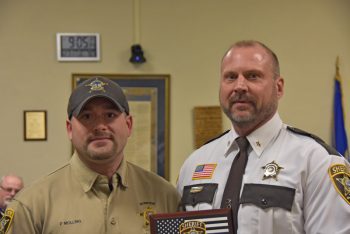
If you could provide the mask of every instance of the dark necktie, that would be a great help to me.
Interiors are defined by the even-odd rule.
[[[237,216],[239,204],[239,200],[242,181],[243,175],[245,171],[246,163],[247,165],[248,155],[247,150],[249,146],[249,143],[246,137],[240,137],[236,139],[236,141],[240,149],[239,153],[234,160],[231,167],[223,195],[221,204],[221,208],[231,208],[232,210],[234,229],[234,233],[237,233],[238,224],[237,223]]]

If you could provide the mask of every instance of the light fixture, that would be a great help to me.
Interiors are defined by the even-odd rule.
[[[146,58],[144,57],[144,53],[140,44],[135,44],[131,46],[131,56],[129,60],[132,63],[137,64],[141,64],[145,62],[146,62]]]

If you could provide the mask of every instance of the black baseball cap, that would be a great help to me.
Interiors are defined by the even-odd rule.
[[[86,103],[90,100],[97,97],[103,97],[108,99],[113,102],[120,111],[129,114],[129,106],[125,95],[121,87],[115,82],[107,78],[103,77],[93,77],[83,82],[76,87],[73,91],[69,99],[67,110],[68,118],[70,119],[74,116],[80,115],[79,114]]]

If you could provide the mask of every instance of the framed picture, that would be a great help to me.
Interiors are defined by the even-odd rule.
[[[128,100],[130,108],[130,113],[133,117],[133,127],[132,134],[128,141],[126,148],[124,152],[127,160],[147,170],[152,171],[169,180],[169,91],[170,75],[114,74],[72,74],[73,89],[82,82],[87,79],[94,77],[106,77],[118,83],[122,88]]]
[[[44,110],[26,110],[28,111],[24,111],[24,140],[27,141],[42,141],[47,140],[47,112]]]
[[[56,37],[57,45],[57,57],[58,61],[100,61],[100,37],[98,33],[57,33]]]

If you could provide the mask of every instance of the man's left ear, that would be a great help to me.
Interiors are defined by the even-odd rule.
[[[282,77],[278,77],[276,81],[277,90],[277,94],[278,98],[281,98],[283,96],[284,92],[284,79]]]
[[[129,135],[131,135],[133,123],[133,119],[131,115],[127,115],[129,116],[126,116],[126,123],[129,130]]]

